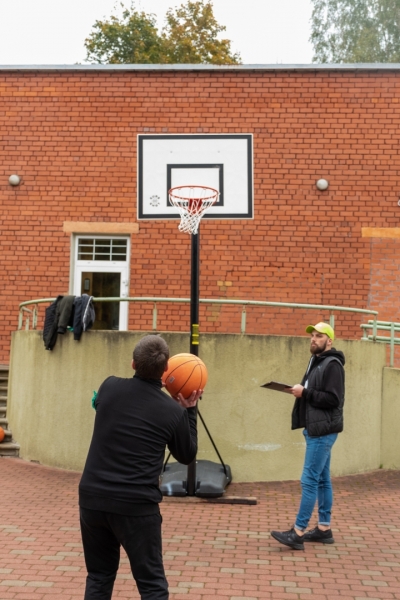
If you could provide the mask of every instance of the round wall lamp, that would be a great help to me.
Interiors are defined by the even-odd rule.
[[[329,182],[325,179],[320,179],[316,182],[316,186],[319,190],[323,191],[326,190],[329,186]]]
[[[9,180],[9,184],[13,186],[17,186],[19,185],[21,181],[21,177],[15,174],[14,174],[10,176],[8,182]]]

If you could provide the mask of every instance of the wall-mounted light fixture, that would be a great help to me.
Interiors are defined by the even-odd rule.
[[[326,190],[329,186],[329,182],[325,179],[320,179],[316,182],[316,186],[319,190],[323,191]]]
[[[19,185],[21,181],[21,177],[15,174],[14,174],[10,176],[8,182],[9,180],[9,184],[13,186],[17,186]]]

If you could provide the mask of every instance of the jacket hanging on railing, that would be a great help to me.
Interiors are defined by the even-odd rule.
[[[84,294],[77,297],[71,295],[65,296],[59,295],[56,299],[45,311],[45,319],[43,333],[44,346],[48,350],[52,350],[56,343],[58,334],[64,334],[68,327],[72,327],[74,334],[74,340],[79,341],[83,331],[86,331],[92,327],[95,320],[95,313],[93,305],[93,297]]]
[[[72,326],[74,315],[74,301],[75,297],[71,295],[67,296],[59,295],[54,302],[45,310],[45,320],[43,332],[43,337],[45,348],[48,350],[52,350],[56,343],[58,334],[64,334],[66,331],[68,326]]]
[[[93,326],[95,319],[95,313],[93,303],[93,297],[83,293],[83,295],[75,298],[74,305],[74,319],[73,324],[74,340],[79,341],[83,332],[88,330]]]
[[[56,329],[54,332],[54,326],[56,315],[57,303],[64,297],[60,294],[53,303],[45,309],[45,317],[43,331],[43,337],[45,348],[50,351],[54,346],[56,338]],[[53,339],[55,333],[55,341]]]

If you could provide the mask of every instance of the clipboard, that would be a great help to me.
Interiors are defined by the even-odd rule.
[[[270,381],[270,382],[264,384],[259,387],[264,387],[264,388],[282,392],[288,393],[287,390],[293,387],[292,385],[274,381]]]

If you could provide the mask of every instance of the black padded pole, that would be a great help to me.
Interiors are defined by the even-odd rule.
[[[199,337],[199,270],[200,236],[200,225],[197,234],[191,234],[191,294],[190,317],[190,330],[191,334],[190,341],[190,352],[198,357]],[[187,496],[194,496],[196,492],[196,457],[188,467],[187,472]]]

